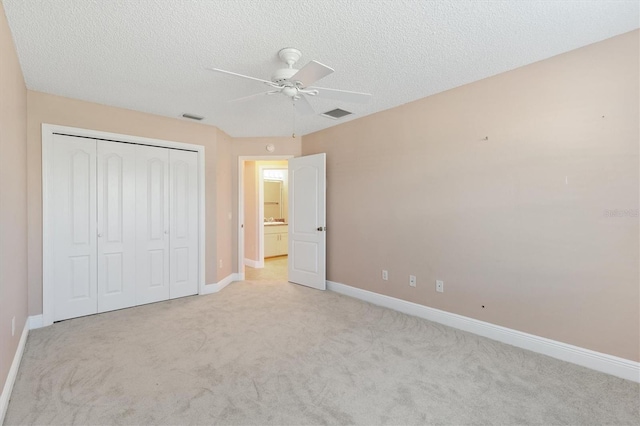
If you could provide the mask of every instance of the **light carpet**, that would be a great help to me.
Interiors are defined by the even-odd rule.
[[[637,384],[334,293],[319,291],[284,282],[235,282],[217,294],[185,298],[66,321],[30,333],[6,418],[6,424],[227,424],[246,425],[359,424],[363,425],[498,424],[639,424],[640,388]]]
[[[254,281],[259,280],[276,280],[287,281],[288,275],[288,256],[278,256],[280,257],[264,258],[264,268],[253,268],[245,265],[245,276],[246,280]]]

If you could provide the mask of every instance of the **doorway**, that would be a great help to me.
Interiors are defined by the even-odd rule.
[[[263,156],[259,157],[239,157],[239,222],[238,267],[245,279],[256,281],[271,280],[288,281],[288,159],[293,156]]]
[[[286,281],[322,290],[326,288],[326,152],[294,158],[289,156],[287,165],[290,188],[288,209],[290,222],[287,226],[288,253]],[[238,232],[238,267],[242,279],[245,279],[245,262],[248,267],[251,260],[245,259],[245,224],[258,223],[258,228],[264,229],[264,217],[245,221],[245,213],[250,214],[257,209],[245,208],[246,203],[255,203],[255,195],[245,194],[245,181],[249,184],[256,182],[255,171],[255,164],[248,163],[252,160],[260,160],[264,158],[255,158],[239,157],[238,200],[239,221]],[[258,249],[262,249],[261,264],[256,267],[264,267],[264,246],[260,243]],[[248,229],[247,233],[253,231],[255,236],[255,230]],[[251,166],[255,172],[251,174]],[[254,260],[255,264],[260,260]]]

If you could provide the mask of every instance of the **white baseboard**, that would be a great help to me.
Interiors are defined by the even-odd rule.
[[[327,288],[332,291],[404,313],[422,318],[449,326],[521,348],[525,349],[635,382],[640,382],[640,363],[633,361],[579,347],[478,320],[380,294],[331,281],[327,281]]]
[[[263,261],[259,261],[246,258],[244,260],[244,264],[247,266],[254,268],[264,268],[264,259]]]
[[[200,294],[202,295],[214,293],[218,292],[228,285],[235,281],[239,281],[243,280],[238,276],[241,274],[236,273],[232,273],[220,281],[219,282],[205,285],[204,289]]]
[[[41,314],[39,315],[35,315],[28,318],[29,329],[31,330],[41,328],[44,326],[43,319],[43,315]]]
[[[29,319],[26,322],[14,357],[0,397],[0,425],[3,424],[4,418],[8,407],[9,401],[19,368],[21,362],[29,331]]]

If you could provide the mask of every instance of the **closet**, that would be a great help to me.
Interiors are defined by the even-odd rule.
[[[52,231],[52,262],[54,305],[53,320],[56,321],[190,295],[198,294],[198,211],[197,152],[54,134],[48,166],[49,186],[48,218]]]

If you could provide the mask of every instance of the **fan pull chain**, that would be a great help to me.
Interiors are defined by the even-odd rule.
[[[295,139],[296,137],[295,131],[296,129],[296,115],[295,100],[292,99],[293,119],[293,125],[292,138]]]

